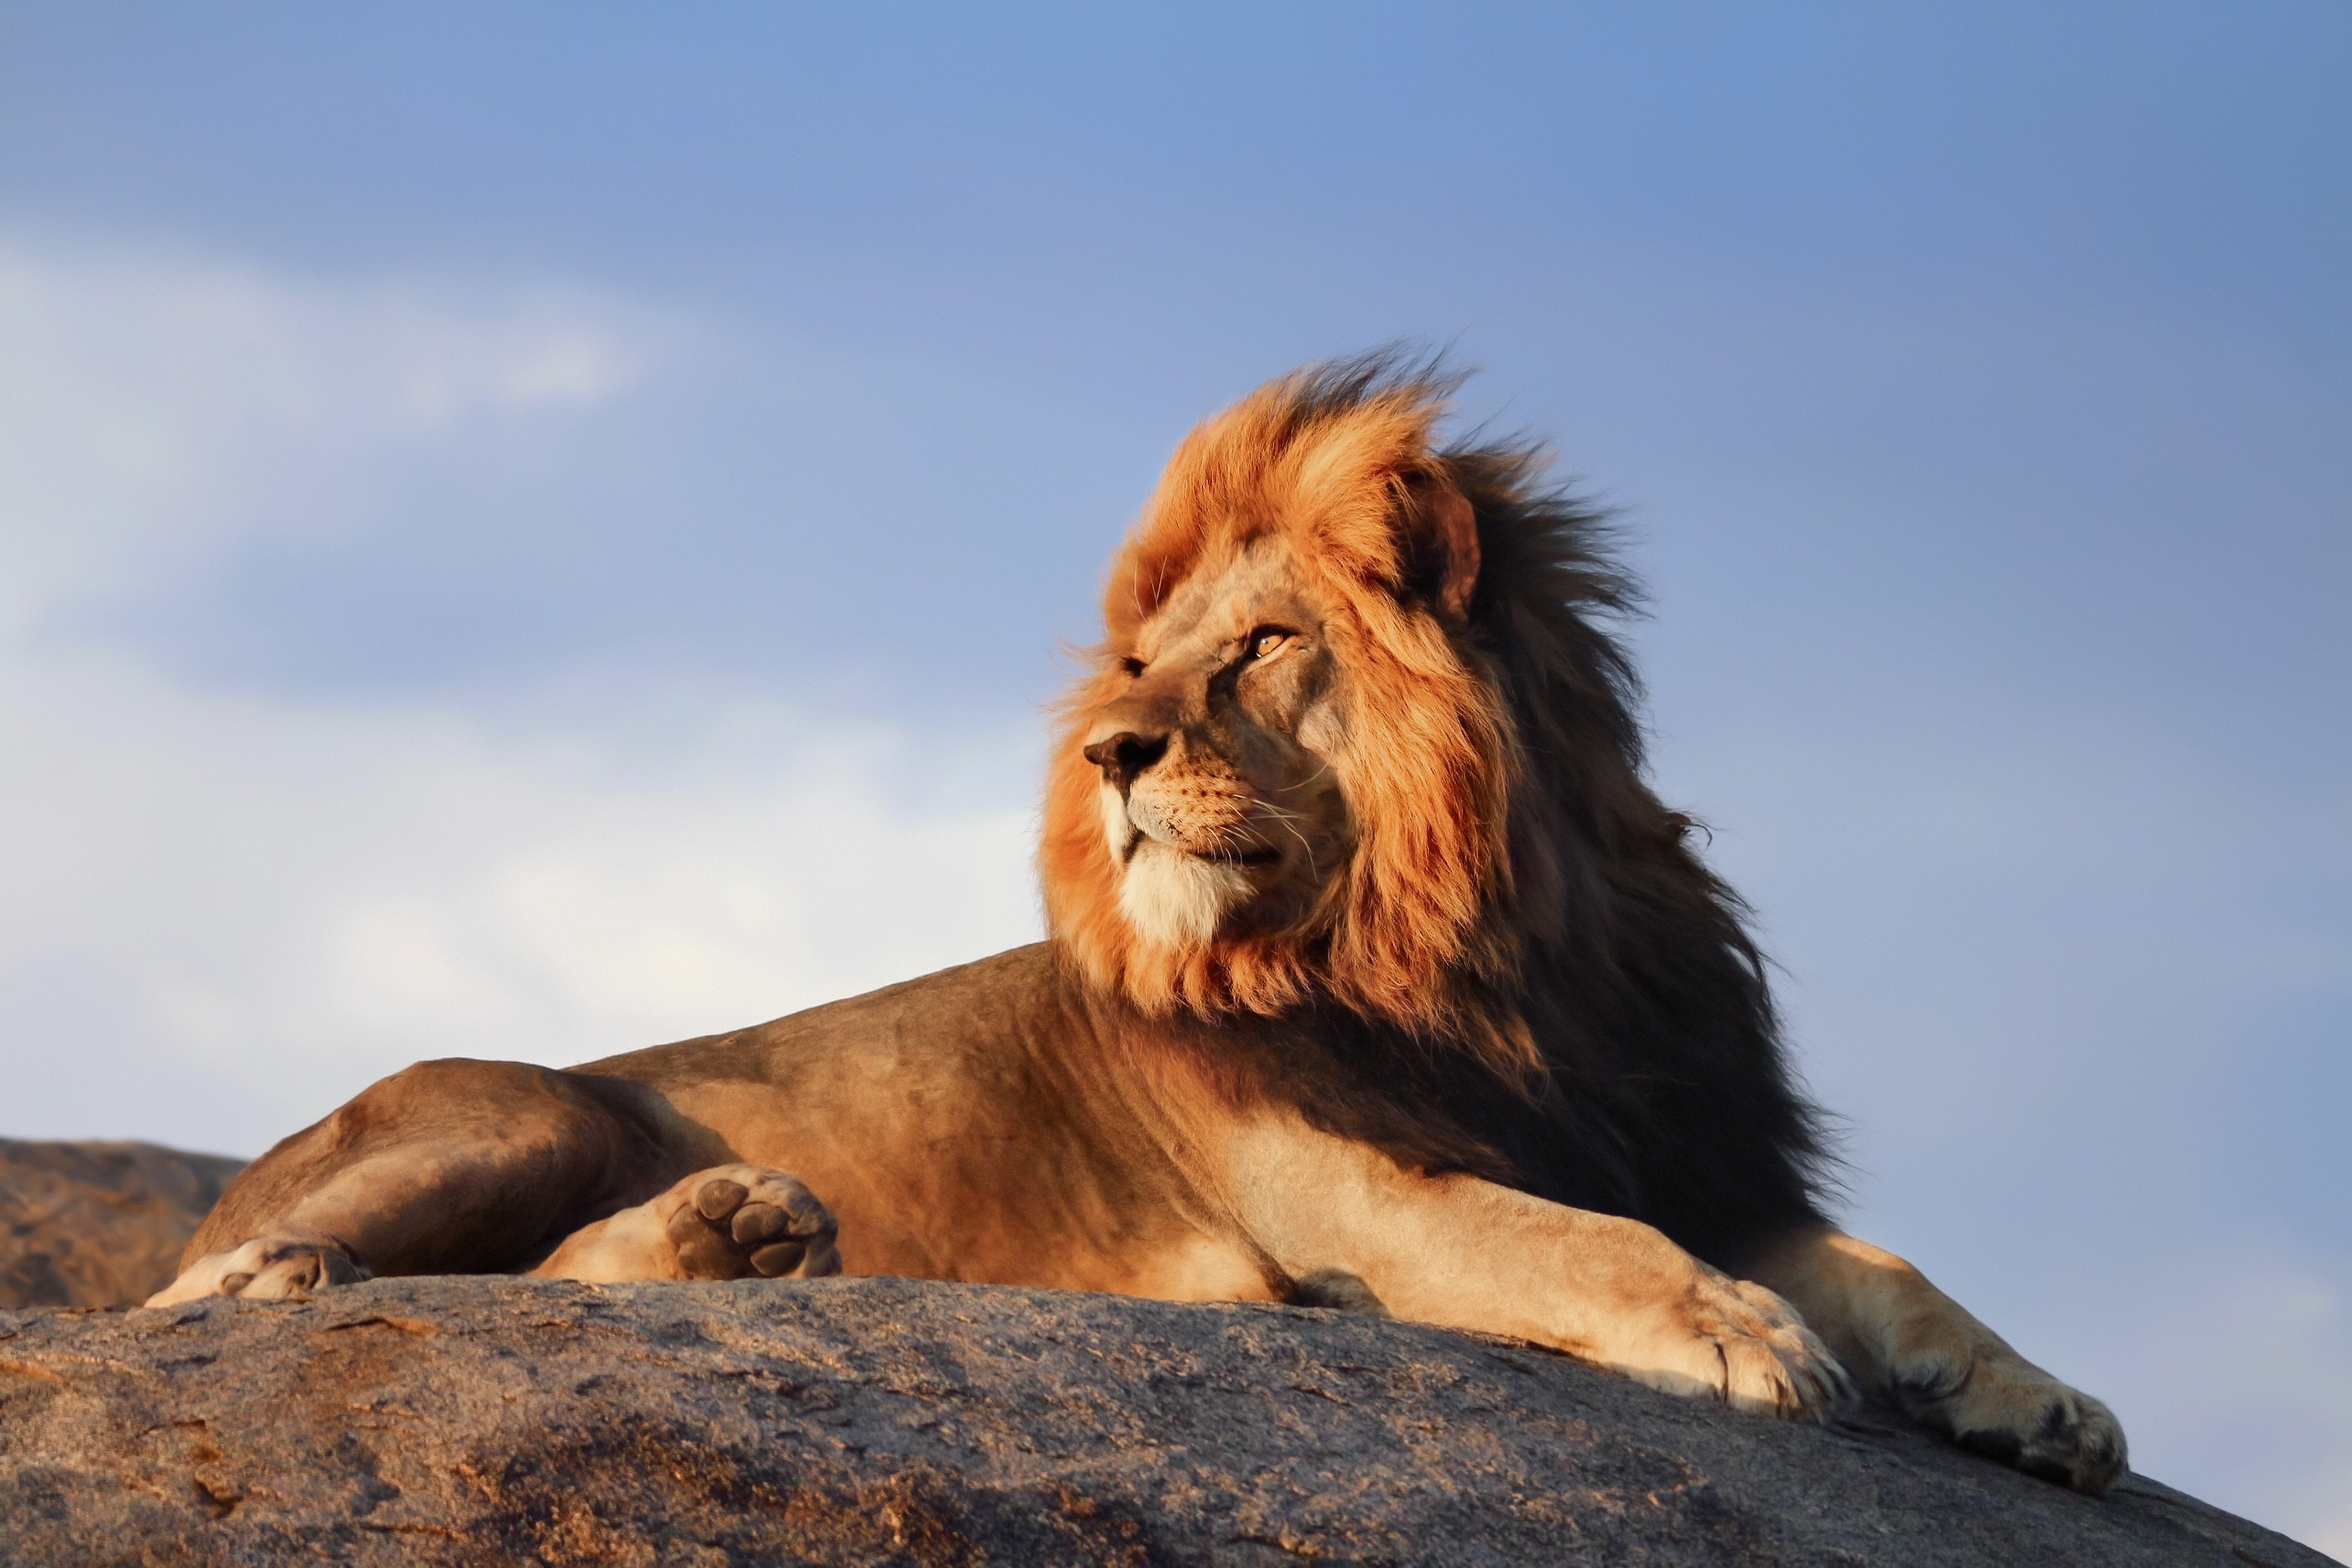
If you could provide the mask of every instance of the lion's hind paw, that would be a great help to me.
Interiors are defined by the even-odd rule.
[[[214,1296],[255,1300],[294,1300],[307,1297],[315,1289],[361,1281],[372,1276],[341,1244],[332,1241],[258,1237],[232,1249],[202,1256],[167,1287],[148,1299],[144,1305],[154,1309]]]
[[[678,1184],[668,1195],[677,1203],[665,1226],[684,1279],[818,1278],[840,1271],[835,1217],[796,1177],[762,1167],[738,1164],[700,1172]]]
[[[2127,1468],[2127,1449],[2119,1422],[2101,1402],[2063,1384],[2056,1384],[2014,1421],[1955,1428],[1954,1439],[1962,1446],[2045,1480],[2095,1495],[2103,1493]]]
[[[1946,1432],[1960,1446],[2042,1479],[2095,1495],[2102,1493],[2128,1468],[2127,1446],[2119,1422],[2102,1402],[2076,1390],[2013,1354],[1979,1352],[1965,1363],[1940,1357],[1924,1366],[1906,1367],[1894,1382],[1897,1400],[1913,1417]]]

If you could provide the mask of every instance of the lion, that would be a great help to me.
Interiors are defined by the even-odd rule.
[[[1796,1421],[1822,1422],[1864,1390],[1951,1438],[2041,1477],[2096,1494],[2126,1469],[2126,1439],[2109,1410],[2030,1363],[1902,1259],[1832,1225],[1822,1117],[1795,1084],[1747,912],[1645,782],[1634,671],[1604,625],[1634,602],[1598,514],[1550,481],[1538,446],[1438,440],[1454,380],[1388,354],[1297,371],[1202,423],[1181,446],[1108,572],[1104,638],[1058,713],[1038,858],[1050,933],[1044,942],[759,1026],[559,1069],[460,1058],[415,1064],[271,1149],[223,1195],[152,1307],[213,1295],[282,1298],[375,1275],[507,1271],[591,1281],[896,1275],[1199,1300],[1270,1300],[1342,1308],[1531,1341],[1664,1390]]]

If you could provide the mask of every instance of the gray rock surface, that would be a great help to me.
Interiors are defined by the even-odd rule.
[[[0,1308],[58,1305],[105,1306],[140,1302],[174,1277],[180,1252],[244,1161],[219,1156],[189,1153],[143,1142],[0,1141]]]
[[[286,1304],[215,1300],[163,1310],[0,1313],[0,1559],[13,1564],[365,1563],[1271,1563],[1307,1559],[1409,1563],[2305,1565],[2326,1561],[2284,1539],[2137,1478],[2103,1501],[2067,1493],[1883,1422],[1801,1429],[1670,1398],[1548,1352],[1509,1342],[1316,1310],[1198,1305],[886,1279],[604,1287],[480,1277],[376,1281]]]

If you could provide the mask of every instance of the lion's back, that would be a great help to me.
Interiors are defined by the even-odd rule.
[[[873,1068],[885,1066],[914,1073],[939,1073],[1031,1053],[1042,1040],[1069,1026],[1072,999],[1051,942],[1037,942],[736,1030],[656,1046],[579,1065],[572,1071],[626,1079],[666,1090],[709,1083],[744,1081],[788,1087],[847,1054]]]

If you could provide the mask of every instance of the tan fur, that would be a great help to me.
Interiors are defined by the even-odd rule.
[[[1104,641],[1061,713],[1039,851],[1052,942],[757,1027],[553,1072],[515,1064],[428,1062],[384,1082],[256,1162],[199,1232],[163,1303],[204,1294],[287,1293],[374,1273],[510,1268],[592,1280],[890,1273],[1198,1299],[1288,1299],[1528,1338],[1678,1393],[1797,1419],[1824,1419],[1860,1382],[1962,1441],[2094,1491],[2122,1469],[2122,1435],[2103,1407],[2042,1373],[1899,1260],[1819,1225],[1805,1186],[1811,1123],[1783,1077],[1769,1005],[1736,906],[1640,781],[1619,656],[1563,602],[1620,603],[1602,569],[1558,552],[1524,452],[1435,447],[1443,390],[1427,380],[1341,371],[1276,382],[1193,432],[1111,567]],[[1625,1194],[1610,1213],[1558,1198],[1580,1185]],[[1702,1168],[1734,1172],[1692,1197],[1675,1180]]]

